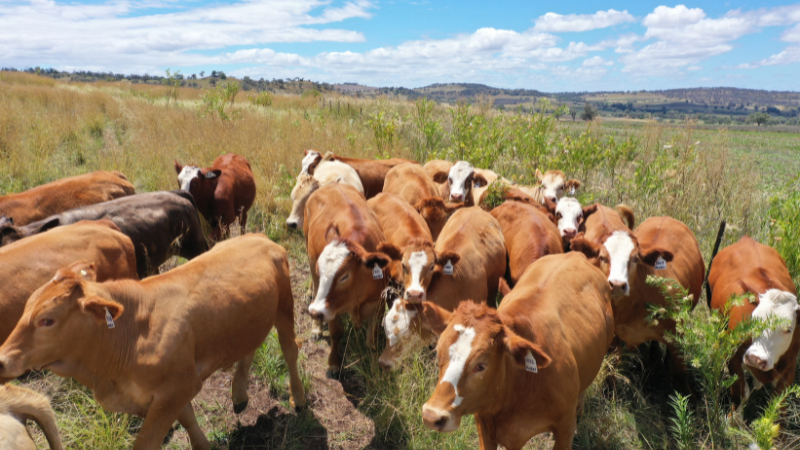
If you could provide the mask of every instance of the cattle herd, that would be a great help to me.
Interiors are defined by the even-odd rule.
[[[610,347],[657,341],[667,344],[671,372],[679,388],[689,391],[685,365],[678,350],[663,338],[677,327],[672,321],[648,322],[648,304],[663,305],[666,301],[659,289],[645,282],[649,274],[673,279],[699,300],[707,269],[697,241],[689,227],[670,217],[652,217],[636,226],[634,212],[626,206],[582,205],[573,196],[582,184],[559,171],[536,172],[537,186],[522,186],[466,162],[430,161],[424,165],[404,159],[364,160],[306,150],[291,198],[293,206],[285,225],[304,233],[313,286],[308,312],[314,320],[312,335],[320,337],[326,323],[331,340],[327,375],[336,379],[341,373],[342,316],[348,313],[355,327],[367,324],[367,344],[377,353],[381,327],[387,340],[378,362],[387,370],[402,369],[403,348],[413,336],[436,342],[439,382],[420,412],[424,425],[440,433],[458,429],[463,415],[475,415],[481,448],[521,449],[533,435],[552,432],[555,449],[570,449],[586,390],[594,380]],[[289,372],[292,406],[305,406],[305,392],[298,374],[293,297],[287,251],[260,233],[223,240],[238,219],[243,232],[257,189],[246,158],[228,153],[206,168],[174,162],[179,190],[139,194],[120,172],[99,172],[68,178],[0,199],[0,384],[45,368],[88,386],[103,409],[144,417],[134,449],[158,449],[176,420],[187,430],[193,449],[211,448],[196,419],[191,402],[212,372],[236,365],[232,380],[233,409],[237,415],[248,406],[248,372],[255,353],[274,325]],[[799,346],[797,291],[779,253],[747,237],[721,251],[709,269],[710,306],[730,314],[731,328],[747,317],[780,317],[782,325],[742,344],[729,366],[740,377],[731,390],[735,404],[742,405],[750,393],[743,371],[780,392],[793,382]],[[35,448],[26,431],[25,418],[38,421],[52,449],[63,449],[47,398],[26,389],[7,384],[0,386],[0,448]],[[502,183],[503,202],[494,208],[486,200],[491,183]],[[189,262],[159,275],[158,269],[172,254],[188,258]],[[751,293],[753,301],[727,309],[728,298]],[[201,215],[212,226],[208,241],[201,225]]]

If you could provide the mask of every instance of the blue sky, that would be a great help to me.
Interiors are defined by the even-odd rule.
[[[661,89],[682,87],[725,86],[779,90],[800,90],[800,3],[783,2],[701,1],[674,3],[637,1],[591,2],[393,0],[389,1],[261,0],[221,1],[193,0],[103,0],[73,1],[39,0],[0,0],[0,65],[21,68],[37,66],[62,69],[162,74],[167,67],[185,74],[223,70],[228,74],[268,79],[298,77],[328,82],[356,82],[368,85],[416,87],[443,82],[475,82],[501,87],[562,91]]]

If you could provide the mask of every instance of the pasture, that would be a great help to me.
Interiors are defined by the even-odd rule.
[[[423,426],[419,410],[435,386],[438,373],[434,355],[424,342],[409,350],[399,371],[384,372],[367,346],[365,332],[346,323],[342,380],[325,378],[328,342],[310,339],[311,320],[306,312],[311,286],[303,236],[284,227],[291,205],[289,198],[305,148],[362,158],[405,157],[423,162],[435,158],[467,161],[521,183],[534,183],[534,169],[559,169],[584,183],[577,195],[581,203],[627,204],[635,211],[637,224],[651,216],[668,215],[686,223],[696,235],[707,265],[720,220],[729,222],[723,247],[746,235],[778,249],[788,264],[796,285],[800,285],[800,136],[795,134],[696,128],[692,122],[676,125],[595,121],[589,124],[558,121],[545,114],[502,113],[486,105],[448,105],[383,98],[365,99],[307,92],[301,95],[274,95],[268,107],[249,100],[247,91],[221,102],[210,95],[223,90],[180,89],[123,82],[69,83],[22,73],[0,72],[0,195],[22,191],[53,180],[97,170],[120,170],[140,192],[177,189],[174,161],[205,166],[222,153],[238,153],[250,160],[258,191],[248,219],[248,231],[262,232],[289,250],[298,337],[302,344],[299,366],[310,407],[295,413],[288,405],[288,377],[274,332],[261,347],[251,370],[251,406],[239,417],[232,414],[229,371],[213,375],[193,403],[201,426],[217,449],[292,448],[458,449],[478,447],[473,418],[469,417],[455,433],[437,434]],[[722,431],[711,430],[708,404],[719,400],[703,389],[701,364],[690,367],[696,397],[686,408],[674,407],[669,397],[675,393],[661,360],[644,349],[629,349],[607,358],[600,375],[588,392],[584,413],[579,420],[575,449],[745,448],[765,433],[752,421],[760,417],[770,398],[763,390],[753,397],[744,411],[745,423],[723,417]],[[80,384],[45,373],[32,373],[21,382],[52,397],[64,445],[76,449],[129,449],[142,421],[128,416],[104,412]],[[800,400],[789,397],[776,448],[800,448]],[[189,449],[187,436],[178,426],[169,437],[166,448]],[[551,448],[548,435],[539,435],[526,446],[529,450]],[[710,318],[703,297],[694,316]],[[677,421],[690,428],[688,439],[675,432]],[[613,390],[603,382],[607,375],[617,381]],[[166,263],[170,268],[183,262],[176,259]],[[714,351],[712,336],[705,351]]]

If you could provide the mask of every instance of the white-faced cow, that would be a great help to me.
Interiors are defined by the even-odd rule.
[[[331,158],[350,166],[357,172],[363,186],[365,196],[368,199],[373,197],[382,191],[386,175],[390,169],[400,164],[408,163],[419,164],[413,161],[401,158],[395,158],[383,160],[373,160],[353,158],[341,156],[328,152],[325,156],[314,150],[306,150],[302,163],[301,175],[304,172],[313,176],[317,165],[324,159]]]
[[[520,186],[520,189],[544,205],[545,198],[555,203],[567,194],[574,195],[575,191],[581,186],[581,181],[574,179],[567,180],[564,172],[557,170],[552,170],[548,171],[543,174],[537,168],[535,175],[540,184],[534,187],[528,187]]]
[[[364,189],[360,179],[355,170],[349,165],[333,160],[326,160],[313,167],[313,175],[302,173],[298,175],[296,184],[291,193],[292,207],[291,213],[286,222],[287,228],[303,230],[304,212],[306,203],[311,194],[321,187],[330,183],[343,183],[352,186],[363,195]]]

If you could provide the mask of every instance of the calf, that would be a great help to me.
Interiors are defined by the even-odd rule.
[[[100,171],[92,173],[66,178],[43,185],[21,193],[0,196],[0,217],[5,216],[18,226],[22,226],[71,209],[103,202],[126,196],[136,194],[133,186],[122,173],[115,171]]]
[[[73,377],[93,391],[94,397],[104,409],[144,417],[144,422],[133,446],[135,450],[159,448],[176,419],[186,429],[193,449],[209,449],[210,445],[196,420],[191,403],[208,377],[216,371],[239,362],[231,382],[234,412],[239,413],[246,407],[249,370],[255,352],[263,342],[274,323],[290,376],[291,405],[298,406],[305,404],[303,388],[296,365],[298,351],[294,331],[294,314],[287,252],[263,235],[248,234],[216,245],[211,251],[169,272],[140,281],[126,280],[97,283],[94,270],[83,260],[59,270],[54,278],[38,289],[27,303],[24,314],[9,338],[0,348],[0,377],[16,377],[31,368],[46,368],[63,377]]]
[[[384,269],[390,262],[389,256],[376,251],[379,244],[385,240],[379,221],[368,205],[364,197],[356,189],[349,185],[334,183],[322,187],[311,196],[306,204],[304,230],[315,298],[308,309],[313,319],[328,321],[331,338],[331,349],[329,354],[327,375],[333,378],[338,377],[342,362],[339,344],[343,335],[343,331],[339,316],[346,313],[350,314],[356,327],[360,327],[363,321],[372,319],[368,333],[368,344],[374,345],[377,330],[376,323],[382,316],[381,292],[386,288],[388,280],[385,276]]]
[[[22,315],[27,301],[36,289],[50,280],[58,269],[78,259],[83,259],[95,262],[96,273],[99,280],[137,278],[135,251],[130,238],[121,233],[114,224],[106,220],[98,221],[82,221],[74,224],[56,228],[48,232],[33,236],[7,246],[0,248],[0,280],[14,280],[3,283],[4,288],[0,293],[0,343],[4,342],[11,333]]]
[[[581,185],[581,181],[574,179],[566,180],[566,176],[562,171],[556,170],[552,170],[548,171],[543,174],[537,169],[535,175],[540,184],[534,187],[519,187],[523,191],[534,198],[541,203],[544,204],[545,199],[548,199],[554,203],[558,202],[567,192],[572,196]]]
[[[743,237],[736,243],[720,251],[713,261],[708,280],[712,290],[711,307],[730,314],[729,326],[732,330],[743,320],[749,317],[763,319],[773,316],[786,320],[780,330],[767,330],[755,340],[743,343],[729,363],[729,372],[739,377],[730,390],[736,407],[748,399],[750,393],[744,377],[744,368],[752,373],[759,387],[763,384],[773,384],[776,394],[782,393],[794,380],[798,353],[800,349],[800,332],[797,328],[799,309],[797,301],[797,292],[786,265],[778,252],[747,237]],[[751,294],[757,297],[757,301],[726,308],[729,300],[733,295]]]
[[[402,263],[405,294],[403,304],[396,303],[386,316],[384,326],[389,342],[379,361],[384,368],[394,367],[403,342],[413,333],[419,332],[418,306],[426,300],[448,310],[453,310],[461,300],[469,299],[494,305],[498,289],[498,282],[506,273],[506,252],[502,230],[497,220],[480,208],[465,208],[456,212],[445,226],[434,247],[430,242],[414,241],[401,250],[386,243],[378,248]]]
[[[36,450],[36,446],[28,432],[26,425],[27,420],[33,420],[38,424],[49,444],[51,450],[63,450],[63,445],[59,436],[54,413],[47,398],[42,395],[28,389],[7,384],[0,386],[0,448],[6,450]]]
[[[241,232],[244,233],[247,220],[247,214],[253,203],[256,196],[256,186],[249,162],[242,155],[232,154],[226,154],[216,158],[211,167],[202,168],[192,165],[183,166],[176,161],[174,166],[178,177],[178,182],[180,189],[190,192],[193,196],[199,212],[203,215],[212,227],[212,239],[221,240],[224,234],[228,234],[230,225],[238,218],[240,223]]]
[[[576,427],[577,415],[581,411],[585,392],[598,373],[615,331],[609,289],[604,276],[580,254],[547,255],[532,264],[512,290],[506,294],[497,312],[484,305],[465,301],[452,313],[432,303],[426,302],[422,313],[432,331],[440,335],[437,346],[439,376],[436,388],[422,409],[423,422],[428,427],[441,433],[457,430],[464,415],[475,415],[481,449],[496,449],[499,444],[510,450],[519,450],[535,435],[550,431],[555,441],[553,448],[559,450],[571,449]]]
[[[373,160],[352,158],[335,155],[329,152],[331,158],[351,166],[357,173],[363,185],[365,195],[367,199],[371,198],[381,192],[383,188],[386,175],[392,168],[400,164],[407,163],[419,164],[410,160],[399,158],[395,158],[383,160]],[[323,156],[319,152],[312,150],[306,150],[303,162],[303,167],[306,172],[313,175],[316,166],[323,160]]]
[[[313,175],[302,173],[298,175],[296,184],[291,193],[292,207],[291,213],[286,222],[287,227],[291,229],[303,229],[304,211],[306,203],[311,194],[322,186],[331,183],[342,183],[350,185],[356,188],[363,196],[364,190],[361,181],[354,169],[350,166],[337,161],[325,161],[314,167]]]
[[[182,190],[167,192],[154,192],[129,196],[106,202],[74,209],[21,227],[0,223],[0,245],[5,245],[28,236],[35,235],[56,227],[67,225],[83,220],[96,220],[107,219],[114,223],[122,233],[129,237],[133,243],[136,252],[137,272],[141,279],[151,274],[173,254],[189,259],[193,258],[207,251],[208,247],[192,195]]]

